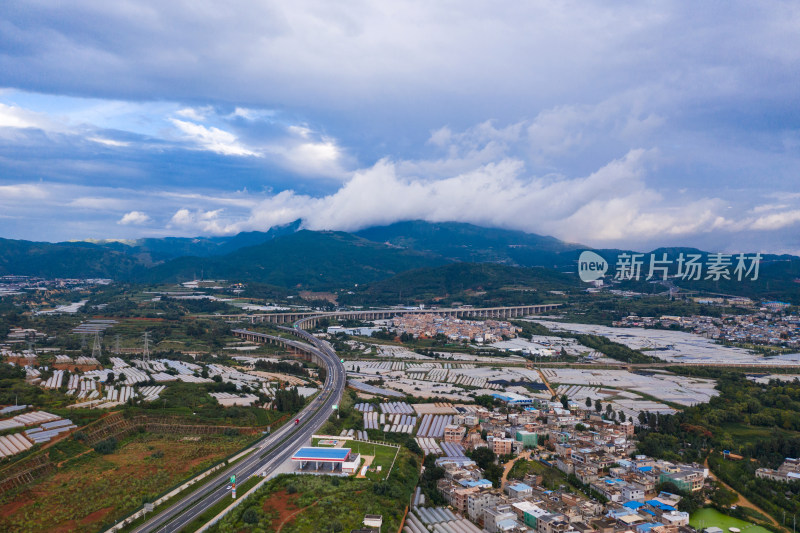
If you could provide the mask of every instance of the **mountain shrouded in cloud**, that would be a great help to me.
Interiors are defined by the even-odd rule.
[[[323,2],[230,2],[225,9],[206,1],[114,3],[79,0],[63,6],[11,0],[3,5],[0,51],[0,179],[0,236],[48,240],[237,234],[303,219],[304,228],[350,231],[403,220],[460,221],[550,235],[595,246],[651,247],[685,245],[724,250],[800,251],[800,117],[796,87],[800,85],[800,9],[795,2],[704,4],[665,2],[654,4],[587,2],[500,4],[366,3],[345,10]]]

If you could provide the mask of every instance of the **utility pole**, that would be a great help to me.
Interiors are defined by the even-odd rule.
[[[102,354],[99,330],[95,331],[92,352],[92,357],[96,359],[100,358]]]
[[[144,348],[142,357],[142,361],[146,363],[149,363],[150,359],[149,348],[149,332],[146,331],[144,334]]]

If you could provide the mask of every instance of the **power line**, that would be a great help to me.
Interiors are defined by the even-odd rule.
[[[144,348],[143,352],[142,361],[146,363],[149,363],[150,359],[149,346],[149,332],[146,331],[144,334]]]
[[[92,352],[92,357],[99,360],[102,354],[102,351],[100,339],[100,335],[99,331],[95,331],[94,339],[93,343]]]

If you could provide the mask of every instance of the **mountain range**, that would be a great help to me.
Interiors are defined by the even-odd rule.
[[[132,241],[83,241],[52,243],[0,239],[0,275],[11,274],[44,277],[103,277],[120,281],[146,283],[181,282],[199,278],[241,280],[299,289],[326,290],[369,284],[375,295],[397,292],[388,285],[395,282],[416,288],[415,292],[433,290],[448,290],[448,284],[458,284],[465,279],[483,278],[478,285],[513,284],[513,277],[529,280],[532,275],[558,285],[575,278],[577,258],[584,246],[530,233],[451,222],[433,223],[417,220],[364,229],[353,233],[304,230],[300,220],[265,232],[248,232],[229,237],[151,238]],[[764,255],[759,281],[747,284],[725,281],[692,283],[692,289],[749,295],[764,292],[800,301],[800,257]],[[699,250],[673,248],[653,250],[658,254],[665,252],[674,257],[681,252],[708,254]],[[612,265],[624,250],[597,250]],[[458,263],[476,263],[486,265],[480,269],[463,270],[450,266]],[[570,277],[558,276],[567,272]]]

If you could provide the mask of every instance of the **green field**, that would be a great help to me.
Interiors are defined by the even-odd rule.
[[[397,447],[379,445],[360,441],[351,441],[343,446],[348,447],[356,453],[375,457],[366,475],[367,478],[376,481],[387,478],[393,461],[398,450]],[[381,466],[381,472],[376,471],[377,466]]]
[[[367,478],[375,481],[384,480],[387,476],[399,447],[376,444],[360,441],[342,441],[340,438],[341,447],[350,449],[355,453],[363,455],[375,457],[366,475]],[[321,439],[312,439],[312,446],[331,447],[319,444]],[[381,472],[376,471],[377,466],[381,466]]]
[[[727,532],[730,527],[735,527],[741,529],[742,533],[772,533],[764,528],[733,517],[727,516],[712,508],[703,508],[691,514],[690,519],[690,525],[698,530],[709,527],[718,527]]]

